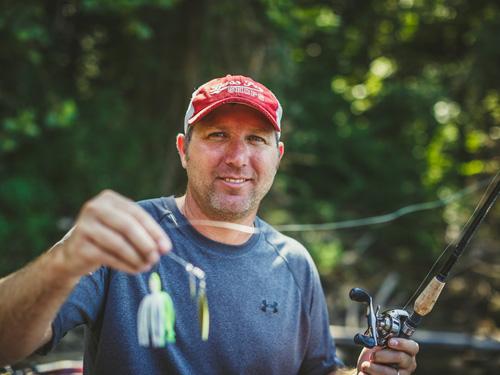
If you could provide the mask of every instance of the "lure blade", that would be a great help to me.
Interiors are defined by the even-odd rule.
[[[189,276],[189,283],[190,295],[193,300],[195,298],[197,293],[196,280],[194,275],[190,273]]]
[[[200,329],[201,333],[201,337],[203,341],[207,341],[209,334],[209,315],[208,302],[206,294],[206,288],[204,280],[200,284],[200,290],[198,299],[199,317]]]
[[[161,290],[161,280],[158,273],[154,272],[150,275],[149,282],[150,294],[146,295],[141,302],[139,306],[137,318],[138,339],[141,346],[164,347],[166,343],[175,343],[175,312],[171,296],[166,292]]]

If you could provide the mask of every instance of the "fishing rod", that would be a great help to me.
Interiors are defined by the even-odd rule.
[[[392,309],[380,313],[380,305],[374,311],[372,298],[368,292],[360,288],[352,288],[349,294],[350,299],[367,305],[367,318],[368,328],[364,334],[355,334],[354,343],[370,348],[377,346],[386,346],[389,339],[393,337],[411,338],[424,316],[430,313],[446,283],[450,271],[467,246],[479,226],[495,202],[500,192],[500,172],[492,180],[493,187],[490,192],[486,192],[486,198],[478,206],[462,232],[451,253],[433,278],[415,300],[411,315],[406,309],[407,303],[402,309]],[[414,295],[418,294],[419,287]],[[439,262],[440,257],[435,263]]]

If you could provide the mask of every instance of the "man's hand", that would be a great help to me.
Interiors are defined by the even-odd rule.
[[[419,350],[419,346],[415,341],[401,338],[391,338],[388,343],[388,348],[383,349],[379,347],[371,349],[363,349],[358,360],[358,375],[407,375],[413,373],[417,367],[416,360],[416,356]]]
[[[52,338],[51,324],[57,312],[81,276],[103,265],[127,272],[134,273],[150,268],[158,260],[160,255],[169,251],[172,245],[167,235],[157,223],[140,207],[132,201],[114,192],[104,191],[84,205],[73,229],[58,243],[45,253],[19,271],[0,279],[0,301],[9,301],[0,307],[0,366],[18,361],[31,353]]]
[[[81,276],[92,271],[102,265],[130,273],[136,273],[146,271],[159,260],[160,255],[164,254],[172,248],[171,241],[161,227],[142,208],[132,201],[112,191],[106,190],[84,204],[81,210],[74,227],[52,250],[62,256],[64,267],[70,275]]]

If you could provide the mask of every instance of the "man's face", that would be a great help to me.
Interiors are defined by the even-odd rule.
[[[284,150],[282,142],[277,143],[274,128],[262,114],[247,106],[235,104],[227,104],[221,106],[206,117],[193,125],[192,135],[188,145],[183,137],[178,145],[182,163],[187,172],[188,178],[187,194],[191,196],[204,214],[213,219],[222,220],[236,220],[255,215],[262,199],[270,189]]]

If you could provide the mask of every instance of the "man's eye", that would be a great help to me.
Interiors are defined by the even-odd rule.
[[[225,133],[223,132],[214,132],[209,134],[209,138],[215,138],[213,139],[223,138],[225,137]]]
[[[262,137],[254,135],[251,136],[250,135],[248,139],[252,142],[257,143],[266,143],[266,140]]]

